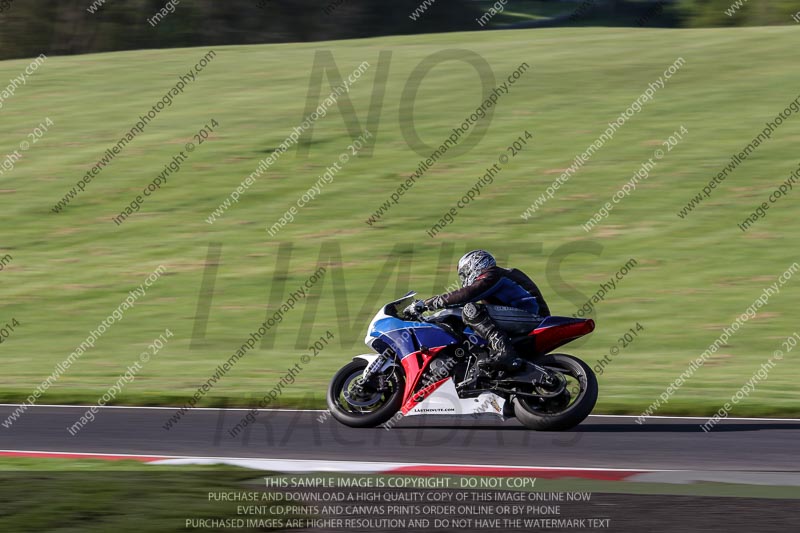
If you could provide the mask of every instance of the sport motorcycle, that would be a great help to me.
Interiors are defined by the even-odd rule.
[[[402,297],[383,306],[370,323],[365,342],[375,353],[358,355],[334,375],[327,392],[327,403],[332,417],[349,427],[391,426],[402,416],[425,415],[455,415],[476,417],[485,412],[503,419],[516,417],[525,427],[536,430],[567,430],[581,423],[591,412],[597,400],[598,388],[596,376],[588,365],[570,354],[551,353],[554,349],[594,331],[594,320],[555,316],[546,317],[527,333],[509,336],[523,365],[511,372],[491,373],[479,368],[478,361],[489,356],[488,342],[462,323],[462,306],[452,306],[427,316],[410,306],[417,293],[410,292]]]

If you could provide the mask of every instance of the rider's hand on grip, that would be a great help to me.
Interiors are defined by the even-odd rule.
[[[427,308],[424,301],[420,300],[417,300],[405,308],[404,314],[408,316],[415,317],[421,315]]]

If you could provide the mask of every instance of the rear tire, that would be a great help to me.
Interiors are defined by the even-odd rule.
[[[576,357],[566,354],[551,354],[536,360],[537,364],[555,369],[576,379],[579,383],[581,388],[578,398],[564,410],[556,413],[548,413],[532,407],[527,399],[523,397],[513,397],[514,413],[522,424],[531,429],[542,431],[561,431],[573,428],[582,422],[592,411],[596,403],[598,395],[598,384],[595,374],[588,365]]]
[[[356,377],[362,373],[368,364],[366,360],[356,359],[343,367],[335,374],[329,386],[327,394],[327,403],[331,414],[338,422],[351,427],[374,427],[384,423],[391,419],[401,408],[405,385],[404,372],[399,368],[394,369],[393,389],[388,393],[376,393],[374,406],[362,406],[367,408],[363,409],[348,402],[345,396],[346,388]]]

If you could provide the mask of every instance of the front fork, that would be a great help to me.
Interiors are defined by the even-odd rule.
[[[354,386],[359,392],[363,392],[365,386],[374,390],[381,391],[385,390],[387,386],[385,372],[392,366],[397,366],[393,361],[393,354],[388,352],[381,352],[375,358],[370,361],[364,370],[361,377]],[[359,356],[369,361],[370,356]]]
[[[362,375],[362,382],[368,382],[374,375],[380,371],[388,358],[385,353],[380,353],[372,362],[368,364],[364,371]]]

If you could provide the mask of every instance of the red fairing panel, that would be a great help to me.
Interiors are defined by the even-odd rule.
[[[411,393],[416,387],[423,372],[428,366],[431,360],[443,349],[448,346],[439,346],[441,347],[430,348],[424,352],[419,351],[410,354],[400,361],[404,369],[406,381],[403,399],[404,404],[409,400]]]
[[[536,329],[528,335],[535,337],[535,346],[538,353],[543,355],[551,351],[556,348],[593,331],[595,327],[594,321],[590,319],[583,319],[578,322],[542,327]]]

